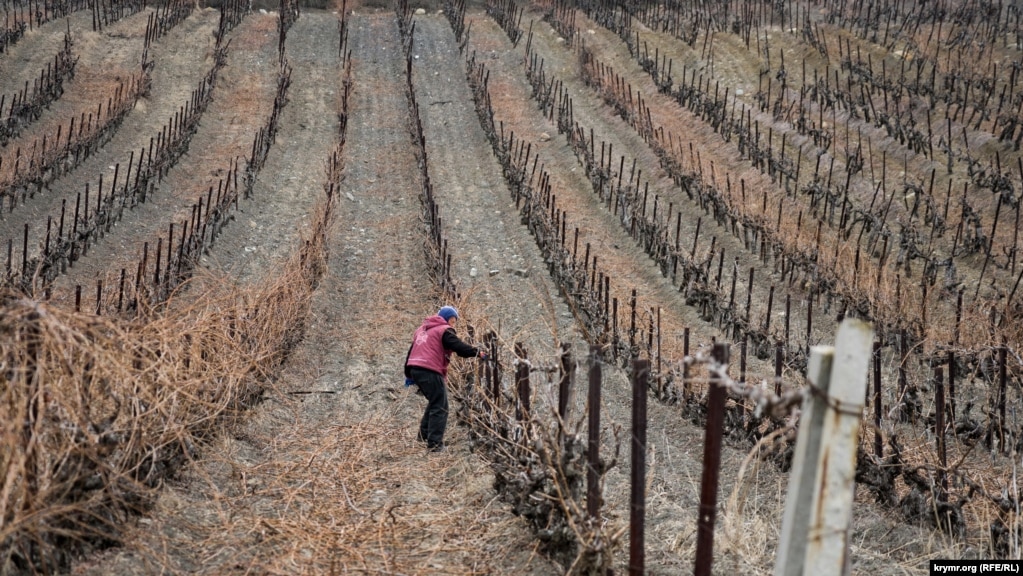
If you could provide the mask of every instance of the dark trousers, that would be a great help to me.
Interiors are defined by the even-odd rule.
[[[444,380],[440,374],[430,370],[412,367],[410,371],[411,377],[419,389],[420,393],[427,399],[428,403],[420,423],[419,438],[427,442],[428,447],[435,448],[442,446],[448,417],[448,398]]]

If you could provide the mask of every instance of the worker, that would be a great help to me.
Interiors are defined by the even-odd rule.
[[[436,314],[426,318],[416,330],[404,366],[405,386],[415,385],[428,402],[420,423],[418,440],[425,442],[430,452],[440,452],[445,450],[444,438],[448,414],[448,398],[445,381],[451,353],[467,358],[474,357],[486,359],[485,352],[462,341],[456,334],[454,326],[459,317],[456,307],[445,305]]]

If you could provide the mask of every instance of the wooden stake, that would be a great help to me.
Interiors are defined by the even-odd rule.
[[[599,480],[600,460],[599,456],[600,444],[600,425],[601,369],[602,363],[599,346],[591,346],[589,357],[589,371],[588,376],[589,382],[587,407],[588,413],[587,482],[587,510],[589,517],[595,520],[600,518],[601,498]]]

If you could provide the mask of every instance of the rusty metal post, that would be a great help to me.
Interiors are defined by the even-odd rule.
[[[881,433],[882,407],[881,361],[881,345],[880,341],[875,341],[873,345],[873,369],[874,391],[874,450],[875,454],[879,459],[883,457],[883,439]]]
[[[629,341],[630,347],[630,355],[635,354],[636,342],[635,338],[636,336],[636,317],[637,295],[637,289],[632,289],[630,304],[631,308]]]
[[[471,371],[471,377],[466,380],[464,392],[468,398],[475,394],[477,389],[482,389],[482,384],[485,371],[485,362],[475,362]],[[476,343],[476,336],[475,327],[471,324],[467,324],[466,329],[469,342]]]
[[[811,293],[807,300],[807,310],[806,333],[806,341],[805,352],[809,357],[810,348],[811,344],[812,330],[813,304],[813,294]]]
[[[708,395],[707,418],[705,437],[697,538],[694,576],[710,576],[713,557],[713,539],[716,516],[717,497],[726,392],[718,378],[712,376]],[[715,362],[722,365],[729,362],[729,345],[717,342],[712,349],[712,357]]]
[[[126,277],[126,269],[122,267],[120,272],[119,287],[118,295],[117,312],[120,313],[123,309],[124,289]]]
[[[784,342],[786,350],[786,354],[788,353],[788,349],[790,342],[790,326],[791,304],[791,295],[786,293],[785,316],[785,321]]]
[[[500,382],[499,363],[496,334],[491,331],[486,335],[486,342],[489,349],[490,362],[488,364],[488,382],[490,385],[492,401],[495,409],[500,405],[500,391],[501,387]]]
[[[572,345],[568,343],[563,343],[562,346],[561,378],[558,384],[558,429],[559,439],[564,438],[565,430],[565,421],[569,416],[569,403],[572,397],[572,387],[575,382],[575,359],[572,358]]]
[[[611,342],[612,348],[612,355],[615,361],[617,360],[618,352],[618,345],[620,338],[618,331],[618,299],[613,297],[612,304],[612,338]]]
[[[948,374],[948,392],[950,413],[953,424],[956,418],[956,397],[955,386],[956,366],[955,353],[951,348],[948,352],[947,361],[949,367]]]
[[[946,472],[947,462],[946,448],[945,401],[944,386],[942,372],[942,368],[939,366],[934,368],[935,400],[935,430],[936,446],[940,468],[938,473],[939,483],[947,493],[948,488],[948,484]]]
[[[776,343],[775,358],[775,394],[780,396],[781,392],[782,382],[783,360],[783,344],[779,343]]]
[[[647,338],[647,358],[653,358],[653,348],[655,332],[653,309],[650,309]]]
[[[483,336],[482,346],[490,356],[490,361],[482,363],[481,393],[485,396],[492,394],[493,386],[493,379],[492,375],[494,363],[493,352],[491,345],[492,332],[489,332]],[[489,405],[493,407],[493,402]]]
[[[1006,414],[1007,388],[1007,346],[1003,343],[998,352],[999,356],[998,372],[999,376],[998,417],[998,433],[1001,451],[1006,451],[1005,440]]]
[[[589,356],[589,382],[587,406],[588,412],[587,484],[587,512],[591,518],[596,519],[600,516],[601,501],[599,481],[600,471],[599,445],[600,441],[600,405],[602,369],[601,363],[600,350],[598,346],[591,346]]]
[[[633,363],[632,384],[633,388],[631,470],[629,574],[633,576],[643,576],[645,567],[645,493],[646,481],[647,391],[651,365],[649,360],[635,359]]]
[[[610,276],[604,276],[603,287],[604,285],[603,294],[603,304],[604,328],[605,338],[610,329],[610,317],[609,319],[610,305],[609,297],[610,289]]]
[[[516,390],[517,396],[516,417],[519,422],[523,424],[528,420],[530,411],[530,369],[528,363],[528,356],[524,346],[520,343],[515,343],[515,353],[519,360],[520,360],[516,368]]]
[[[742,339],[740,346],[740,368],[739,383],[745,383],[746,379],[747,359],[748,337],[748,333],[744,333]]]
[[[745,315],[746,325],[748,327],[750,326],[750,322],[752,295],[755,267],[751,267],[750,270],[747,291],[747,299]]]

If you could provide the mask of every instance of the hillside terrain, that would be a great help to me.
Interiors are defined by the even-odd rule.
[[[788,391],[803,388],[808,347],[833,341],[837,319],[854,315],[874,322],[883,389],[866,405],[850,553],[853,574],[926,574],[931,558],[1019,557],[1013,456],[1018,440],[1019,311],[1016,255],[1023,165],[1010,115],[1021,48],[997,27],[1013,17],[999,12],[990,31],[958,11],[954,28],[1001,39],[986,47],[940,31],[941,17],[906,16],[898,40],[881,39],[830,4],[791,2],[775,16],[734,1],[727,26],[678,9],[693,21],[676,26],[667,3],[626,14],[616,2],[346,2],[331,6],[168,3],[151,6],[112,3],[102,27],[95,7],[38,22],[0,52],[0,96],[21,94],[65,49],[75,63],[50,100],[0,126],[0,237],[6,254],[2,359],[8,363],[0,508],[0,574],[68,572],[75,574],[554,574],[585,572],[597,561],[619,574],[629,569],[631,357],[649,359],[655,368],[648,403],[645,564],[648,574],[689,573],[696,548],[708,380],[684,361],[729,342],[731,377]],[[713,572],[772,574],[791,462],[785,418],[764,418],[732,397],[722,459]],[[539,447],[558,404],[556,371],[567,349],[577,368],[568,421],[581,439],[587,431],[586,372],[592,345],[602,354],[601,440],[603,505],[598,522],[572,524],[578,536],[598,534],[607,539],[558,547],[554,512],[539,526],[513,477],[541,476],[525,499],[542,500],[564,472],[536,473],[537,458],[514,446],[499,422]],[[403,384],[402,364],[415,326],[445,303],[459,307],[459,336],[500,351],[498,363],[456,359],[447,452],[431,454],[414,438],[425,400]],[[529,362],[536,432],[474,412],[492,366],[504,373],[504,398],[518,399],[513,374]],[[953,54],[1017,67],[984,86],[1002,100],[961,94]],[[949,79],[940,98],[907,81],[921,59]],[[572,498],[559,493],[563,513],[572,520]],[[987,76],[979,70],[964,85],[980,87]]]

